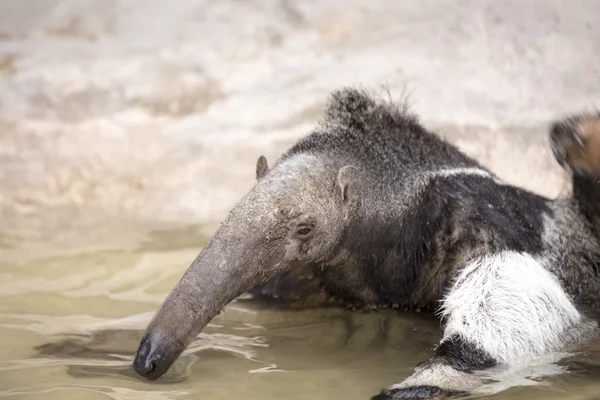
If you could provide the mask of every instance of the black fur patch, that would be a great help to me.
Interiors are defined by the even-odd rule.
[[[379,304],[389,306],[396,305],[411,308],[424,308],[430,305],[412,298],[418,279],[423,267],[429,264],[439,250],[435,240],[447,211],[440,199],[440,193],[434,188],[423,192],[413,208],[401,219],[387,218],[383,217],[379,220],[369,221],[354,229],[361,233],[356,249],[361,261],[360,270],[365,284],[372,288],[376,295]],[[442,293],[437,293],[434,297],[438,297]]]
[[[451,212],[446,216],[455,221],[456,229],[464,231],[461,240],[478,242],[484,235],[490,239],[487,243],[492,251],[511,250],[536,254],[542,252],[544,244],[542,238],[544,227],[543,215],[552,216],[552,211],[548,205],[548,200],[542,197],[511,185],[499,184],[488,178],[470,175],[464,175],[438,179],[441,193],[444,197],[444,201],[451,204]]]
[[[583,176],[574,175],[573,178],[573,194],[579,205],[581,212],[585,215],[592,226],[597,238],[600,238],[600,179],[596,179]]]
[[[459,335],[453,335],[440,344],[436,350],[436,356],[441,357],[453,368],[459,371],[468,372],[490,368],[497,364],[496,360],[488,354],[471,343],[464,341]]]

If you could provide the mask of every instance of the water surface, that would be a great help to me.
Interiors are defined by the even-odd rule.
[[[152,314],[202,247],[203,239],[188,230],[158,234],[133,250],[94,252],[20,262],[3,262],[0,267],[0,397],[19,399],[243,399],[367,399],[383,387],[398,382],[411,373],[413,367],[431,355],[431,350],[440,337],[439,322],[425,315],[388,312],[356,312],[334,309],[297,311],[277,309],[244,301],[234,302],[212,322],[163,378],[155,382],[148,382],[138,378],[130,367],[134,352]],[[536,366],[503,373],[501,382],[490,382],[485,389],[492,393],[510,384],[514,387],[486,397],[492,399],[600,399],[600,343],[591,343],[559,363],[542,362]]]

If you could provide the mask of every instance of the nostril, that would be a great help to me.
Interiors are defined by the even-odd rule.
[[[151,340],[143,340],[139,348],[134,361],[133,365],[134,369],[139,375],[143,376],[147,376],[153,372],[156,368],[156,364],[154,360],[154,357]]]
[[[149,374],[153,372],[156,368],[156,363],[153,362],[149,360],[148,361],[146,364],[146,374]]]
[[[148,359],[145,366],[146,370],[145,376],[150,374],[154,371],[156,367],[155,363],[149,360]]]

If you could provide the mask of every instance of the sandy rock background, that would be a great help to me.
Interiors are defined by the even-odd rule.
[[[39,241],[64,249],[89,244],[120,243],[152,227],[187,224],[202,225],[209,232],[253,183],[255,162],[262,153],[272,160],[315,124],[330,91],[350,84],[381,91],[387,88],[395,100],[408,95],[412,108],[429,128],[434,129],[509,181],[550,196],[566,195],[569,183],[554,162],[546,142],[546,126],[556,116],[600,107],[600,2],[595,0],[421,0],[349,1],[318,0],[177,0],[1,0],[0,9],[0,243],[10,248]]]

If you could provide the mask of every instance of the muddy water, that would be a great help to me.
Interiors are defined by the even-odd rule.
[[[283,399],[367,399],[381,388],[407,377],[415,365],[429,356],[433,345],[440,338],[439,323],[425,315],[382,312],[363,313],[340,310],[283,311],[241,300],[233,303],[195,341],[163,379],[152,383],[137,378],[130,365],[140,337],[153,312],[200,249],[203,239],[187,231],[157,234],[133,250],[93,252],[0,265],[0,396],[18,399]],[[600,399],[600,343],[594,343],[557,364],[550,364],[543,360],[536,366],[499,374],[501,382],[490,382],[484,389],[492,399]]]

